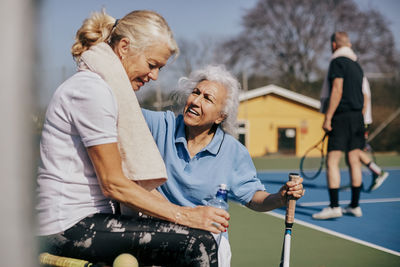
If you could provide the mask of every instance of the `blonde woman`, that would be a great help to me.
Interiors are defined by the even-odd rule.
[[[38,172],[38,198],[37,211],[39,222],[39,233],[42,250],[63,256],[75,257],[97,262],[101,261],[111,265],[113,259],[122,252],[134,254],[142,265],[185,266],[217,266],[217,246],[210,232],[220,233],[228,227],[229,213],[210,207],[183,207],[172,204],[161,197],[154,189],[166,180],[166,171],[158,151],[145,123],[133,92],[151,80],[156,80],[160,70],[171,56],[178,54],[178,48],[166,21],[157,13],[150,11],[133,11],[118,21],[105,13],[95,13],[85,21],[77,33],[75,43],[72,48],[72,54],[79,66],[79,71],[57,89],[48,107],[40,144],[41,160]],[[135,218],[118,215],[117,201],[150,216]],[[212,222],[216,222],[220,225],[217,229]]]

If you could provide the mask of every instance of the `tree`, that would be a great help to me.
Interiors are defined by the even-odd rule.
[[[225,51],[230,51],[230,57],[227,63],[233,66],[250,66],[250,71],[272,77],[277,81],[283,82],[286,87],[293,89],[303,82],[308,83],[316,79],[321,78],[326,69],[330,53],[329,39],[332,33],[339,30],[348,32],[353,43],[353,47],[366,71],[375,71],[386,72],[395,65],[394,56],[395,51],[393,34],[388,28],[385,20],[379,12],[372,10],[364,12],[360,11],[352,0],[327,0],[323,1],[313,0],[259,0],[255,7],[247,11],[243,18],[242,24],[244,29],[239,35],[223,44]]]
[[[180,39],[178,42],[180,49],[180,54],[173,67],[173,71],[180,74],[180,76],[187,76],[194,70],[205,66],[209,64],[220,64],[224,62],[224,61],[219,55],[218,49],[221,47],[221,43],[216,37],[210,36],[201,36],[198,40],[194,41],[186,39]]]

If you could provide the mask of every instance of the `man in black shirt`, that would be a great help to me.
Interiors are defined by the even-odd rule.
[[[327,176],[330,201],[330,205],[320,212],[312,215],[314,219],[327,219],[341,217],[344,212],[358,217],[362,216],[362,212],[359,206],[359,201],[362,182],[362,174],[361,169],[360,154],[365,145],[363,116],[362,111],[364,98],[362,93],[363,71],[359,64],[356,62],[357,57],[352,50],[348,35],[344,32],[337,32],[331,36],[331,47],[333,53],[325,85],[328,99],[325,106],[325,119],[323,125],[323,129],[329,133],[327,164]],[[352,187],[352,199],[350,205],[342,210],[339,206],[338,196],[340,184],[340,173],[339,164],[342,152],[347,154]]]

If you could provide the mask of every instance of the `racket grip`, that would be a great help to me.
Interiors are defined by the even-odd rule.
[[[286,226],[290,227],[293,225],[294,219],[295,209],[296,203],[296,199],[292,196],[288,196],[287,198],[286,209],[286,213],[285,222]],[[289,181],[293,181],[300,180],[301,177],[296,173],[290,173],[289,176]]]
[[[65,257],[58,256],[47,253],[41,253],[39,257],[40,263],[42,265],[49,265],[59,267],[92,267],[95,266],[91,263],[87,261],[73,258]]]

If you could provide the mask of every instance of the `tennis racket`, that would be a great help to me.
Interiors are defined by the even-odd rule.
[[[291,237],[292,232],[292,228],[294,221],[295,208],[296,204],[296,199],[291,196],[288,196],[287,201],[286,207],[285,226],[284,238],[282,251],[281,258],[280,267],[289,267],[290,259]],[[300,179],[299,175],[295,173],[290,173],[289,176],[289,180],[291,181],[295,181]]]
[[[94,264],[87,261],[73,258],[65,257],[58,256],[47,253],[42,253],[39,255],[39,259],[41,266],[65,267],[109,267],[105,265],[100,263],[98,264]]]
[[[307,179],[312,180],[318,177],[322,170],[324,165],[325,157],[324,153],[325,143],[327,139],[328,134],[326,132],[322,139],[316,144],[308,149],[303,156],[300,161],[300,172],[302,176]]]

